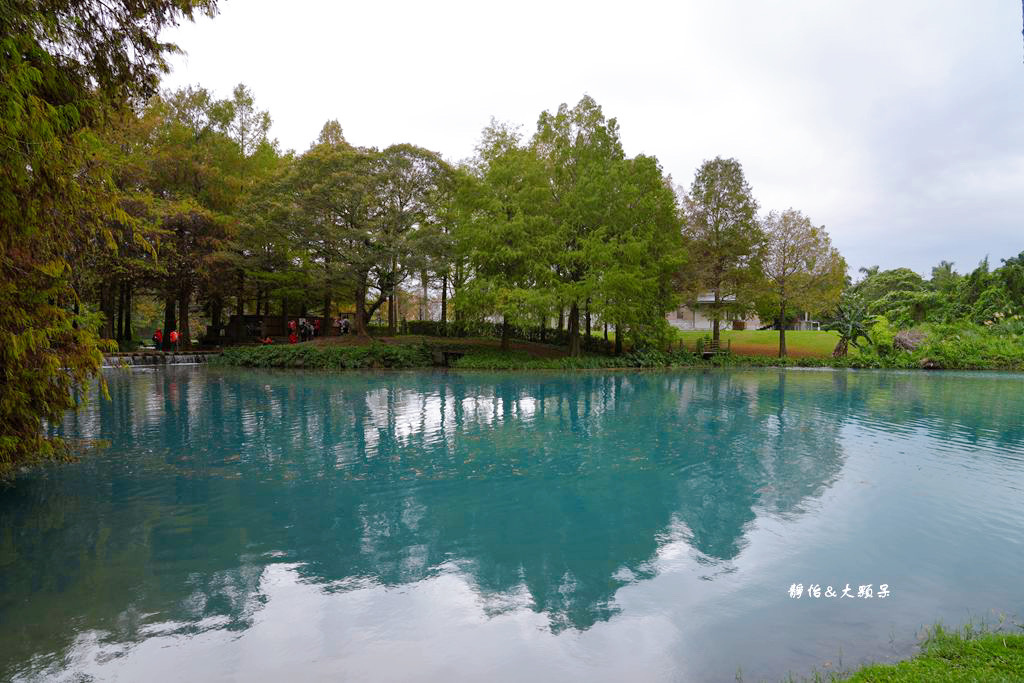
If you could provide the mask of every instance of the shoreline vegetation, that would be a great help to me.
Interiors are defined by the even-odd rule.
[[[655,368],[773,367],[1024,371],[1024,343],[1013,337],[1000,337],[959,327],[954,331],[935,329],[923,334],[916,349],[899,350],[881,338],[876,344],[838,359],[821,350],[835,345],[835,333],[809,332],[790,333],[791,356],[783,358],[761,352],[777,332],[737,332],[735,351],[706,357],[696,351],[699,336],[684,332],[669,349],[630,349],[620,355],[587,353],[577,356],[568,355],[563,347],[534,342],[514,341],[506,352],[500,349],[500,340],[488,338],[458,338],[415,335],[376,338],[334,337],[298,344],[228,347],[211,362],[222,365],[259,368],[329,369],[334,370],[383,368],[410,369],[447,365],[454,369],[505,370],[557,370]],[[449,352],[449,364],[442,361],[444,351]]]
[[[798,680],[819,683],[899,683],[916,681],[991,683],[1024,680],[1024,633],[1008,633],[1000,628],[990,628],[983,623],[979,628],[970,623],[957,630],[948,630],[940,623],[926,630],[918,653],[910,658],[887,664],[869,664],[848,672],[816,672],[810,677],[788,677],[784,683],[794,683]],[[743,680],[739,674],[736,680]]]

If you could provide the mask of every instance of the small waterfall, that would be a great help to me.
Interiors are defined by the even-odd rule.
[[[167,365],[186,365],[204,363],[208,361],[210,357],[217,354],[217,352],[197,352],[175,353],[153,352],[135,352],[133,353],[108,355],[104,357],[103,367],[157,367]]]

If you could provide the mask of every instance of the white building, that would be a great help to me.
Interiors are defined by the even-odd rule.
[[[713,322],[708,315],[710,306],[715,301],[713,293],[701,293],[693,305],[682,305],[677,310],[668,312],[666,318],[670,325],[682,330],[712,330]],[[720,325],[720,329],[740,329],[755,330],[761,327],[762,323],[755,313],[744,317],[739,317],[730,312],[724,312]],[[726,302],[735,301],[735,295],[723,297]]]

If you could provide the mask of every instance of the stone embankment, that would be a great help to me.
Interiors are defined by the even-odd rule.
[[[221,351],[196,351],[175,353],[150,350],[131,352],[105,354],[103,367],[157,367],[167,365],[180,365],[204,363]]]

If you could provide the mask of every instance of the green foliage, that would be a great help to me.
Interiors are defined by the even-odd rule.
[[[79,290],[80,274],[71,268],[82,254],[116,246],[107,218],[127,223],[130,219],[116,201],[115,190],[97,132],[132,97],[150,95],[165,64],[163,55],[174,47],[158,42],[158,31],[199,9],[213,11],[213,0],[141,0],[137,2],[72,0],[41,3],[20,1],[3,3],[3,30],[0,35],[0,169],[0,294],[0,475],[7,474],[17,463],[60,454],[61,444],[42,438],[42,419],[57,424],[66,410],[76,405],[73,391],[97,373],[102,361],[97,319],[84,314]]]
[[[775,317],[779,323],[779,356],[786,356],[785,327],[788,316],[800,311],[827,310],[836,304],[845,281],[846,263],[835,249],[823,227],[815,227],[802,213],[790,209],[781,213],[773,211],[762,222],[766,240],[763,261],[764,280],[758,308],[767,313],[763,318]]]
[[[556,304],[550,290],[555,281],[551,255],[558,250],[550,215],[548,180],[544,165],[534,149],[521,145],[517,133],[509,127],[493,123],[483,131],[474,175],[462,175],[457,197],[462,204],[462,219],[455,227],[456,241],[474,275],[457,294],[455,304],[462,313],[479,319],[489,315],[500,315],[506,324],[525,324],[546,317]],[[507,343],[507,333],[502,340]]]
[[[559,308],[568,307],[569,355],[578,355],[582,350],[580,342],[580,314],[587,310],[614,324],[619,332],[628,327],[637,343],[665,337],[664,314],[675,304],[671,284],[684,256],[675,199],[655,158],[642,156],[627,160],[623,151],[616,119],[606,119],[599,105],[587,95],[572,109],[563,103],[555,113],[542,112],[531,144],[546,168],[552,239],[545,251],[545,268],[555,276],[551,290]]]
[[[865,301],[873,302],[894,291],[920,291],[925,289],[925,283],[922,277],[908,268],[899,268],[878,272],[871,272],[853,288]]]
[[[1024,680],[1024,634],[993,631],[985,628],[975,629],[969,625],[957,631],[948,631],[939,624],[931,629],[921,647],[921,653],[909,660],[890,665],[875,665],[864,667],[845,680],[851,683],[858,682],[868,683],[934,681],[968,681],[980,683]]]
[[[895,336],[899,329],[892,324],[884,315],[876,315],[873,319],[868,337],[871,341],[871,348],[877,354],[883,356],[889,355],[894,352],[893,344]]]
[[[932,268],[931,277],[929,284],[933,290],[947,294],[952,293],[963,276],[955,272],[953,262],[943,260],[936,266]]]
[[[998,318],[1010,311],[1012,306],[1008,292],[1003,287],[991,286],[983,291],[971,308],[971,320],[976,323],[981,324],[994,322]]]
[[[719,339],[719,324],[727,312],[743,314],[751,309],[762,278],[762,260],[765,237],[756,219],[757,204],[738,160],[717,158],[702,163],[684,200],[686,246],[689,253],[688,267],[683,274],[684,288],[692,302],[703,292],[711,292],[715,299],[708,307],[713,324],[713,338]]]
[[[363,346],[317,346],[306,344],[273,345],[254,347],[239,347],[227,349],[216,359],[216,363],[234,366],[264,368],[343,369],[387,368],[398,369],[428,367],[432,365],[431,349],[425,345],[389,345],[378,343]]]
[[[868,344],[872,343],[868,328],[872,321],[872,317],[867,314],[867,307],[863,300],[856,293],[848,292],[843,294],[831,320],[824,325],[823,329],[836,331],[839,335],[839,341],[833,354],[837,357],[847,356],[847,349],[851,345],[860,350],[859,340],[864,339]]]
[[[918,329],[925,334],[922,343],[913,351],[905,351],[894,348],[893,340],[897,331],[887,319],[880,317],[871,328],[872,346],[862,351],[859,356],[851,359],[851,367],[914,369],[918,368],[972,370],[1024,370],[1024,335],[1015,332],[1013,327],[1001,329],[996,333],[992,328],[965,323],[943,324],[927,324]]]

